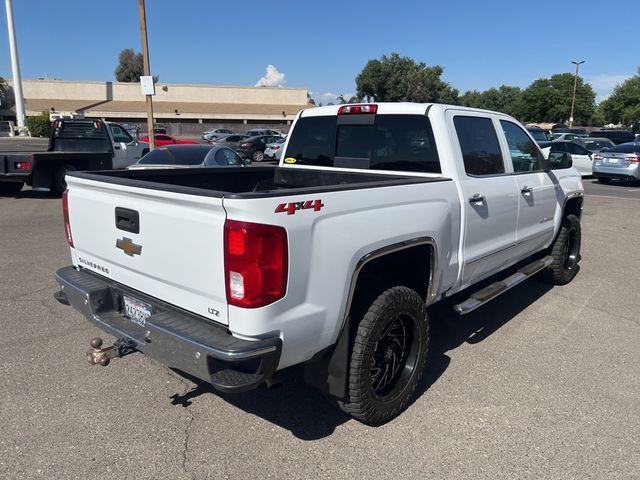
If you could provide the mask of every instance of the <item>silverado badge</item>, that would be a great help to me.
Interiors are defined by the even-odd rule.
[[[116,248],[123,250],[123,252],[129,256],[140,255],[143,246],[135,244],[130,238],[124,237],[121,239],[117,239],[116,244]]]

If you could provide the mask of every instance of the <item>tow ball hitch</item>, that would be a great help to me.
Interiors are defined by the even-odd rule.
[[[125,356],[136,351],[134,343],[128,340],[122,339],[116,340],[113,345],[103,348],[102,349],[103,341],[100,337],[96,337],[90,340],[90,347],[87,351],[87,358],[89,363],[104,366],[109,365],[111,359]]]

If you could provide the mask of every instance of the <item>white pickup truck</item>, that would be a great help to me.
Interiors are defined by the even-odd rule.
[[[117,356],[137,350],[212,384],[223,392],[241,392],[271,381],[276,371],[304,362],[306,380],[337,400],[342,409],[365,424],[380,425],[405,409],[425,368],[430,332],[427,307],[510,267],[502,279],[474,292],[454,308],[460,315],[471,311],[542,270],[554,284],[566,284],[577,274],[581,239],[580,221],[583,199],[581,178],[565,152],[546,159],[524,128],[515,119],[500,113],[440,104],[381,103],[313,108],[299,113],[287,140],[280,166],[172,171],[69,172],[63,202],[66,234],[73,264],[56,272],[60,288],[55,297],[119,340],[105,349],[99,337],[91,342],[90,361],[104,365]]]

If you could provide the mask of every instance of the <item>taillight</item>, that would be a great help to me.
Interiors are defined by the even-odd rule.
[[[281,148],[281,146],[277,145],[278,146],[274,146],[270,147],[274,150],[277,150]]]
[[[28,162],[16,162],[15,165],[16,170],[28,170],[32,169],[33,165],[32,162],[26,161]]]
[[[364,105],[349,105],[341,106],[338,111],[338,115],[349,114],[377,114],[378,105],[372,104],[366,104]]]
[[[595,161],[602,161],[603,157],[602,155],[598,154],[594,154],[592,158],[594,162]]]
[[[244,143],[240,145],[243,147],[248,148],[252,146],[254,144],[250,143]]]
[[[632,157],[626,157],[625,159],[625,163],[629,164],[633,164],[640,163],[640,156],[636,156]]]
[[[73,239],[70,224],[69,218],[68,201],[68,190],[65,190],[62,196],[64,222],[66,238],[68,243],[70,247],[74,247]]]
[[[237,307],[250,308],[256,308],[265,306],[283,297],[286,291],[288,268],[288,246],[286,230],[278,226],[226,220],[224,227],[226,293],[228,303]]]

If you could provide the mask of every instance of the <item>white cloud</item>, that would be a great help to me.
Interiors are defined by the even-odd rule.
[[[282,87],[285,82],[285,74],[278,71],[276,67],[272,65],[268,65],[266,68],[266,75],[259,79],[255,86],[258,87],[264,86],[269,87]]]
[[[634,75],[631,73],[629,74],[603,74],[584,78],[593,88],[596,93],[596,101],[601,102],[610,96],[617,85],[622,83]]]
[[[337,98],[340,94],[329,92],[310,92],[311,97],[318,103],[323,103],[321,104],[326,105],[330,103],[337,104]],[[356,95],[353,93],[343,93],[344,100],[349,100],[352,96]]]

